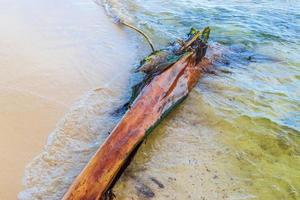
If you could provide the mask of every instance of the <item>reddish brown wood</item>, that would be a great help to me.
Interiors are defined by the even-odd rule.
[[[194,53],[189,53],[182,58],[168,69],[153,79],[141,92],[131,107],[126,113],[122,119],[114,129],[83,170],[75,180],[63,198],[63,200],[97,200],[101,198],[107,190],[130,154],[134,149],[146,136],[146,131],[154,125],[170,107],[180,100],[185,97],[197,82],[204,69],[210,66],[209,61],[204,58],[199,64],[195,65],[195,57]]]

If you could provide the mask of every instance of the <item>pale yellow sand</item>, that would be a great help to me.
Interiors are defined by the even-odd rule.
[[[22,189],[21,181],[26,164],[41,151],[46,142],[47,136],[54,128],[57,122],[73,102],[89,89],[100,87],[113,81],[118,75],[127,74],[135,53],[128,39],[128,34],[112,23],[105,14],[103,9],[91,1],[73,1],[45,0],[41,1],[35,0],[28,1],[24,0],[0,0],[0,22],[1,26],[0,37],[0,156],[1,163],[0,172],[0,199],[7,200],[16,199],[18,192]]]

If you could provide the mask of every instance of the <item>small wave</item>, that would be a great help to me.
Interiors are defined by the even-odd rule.
[[[78,102],[74,104],[66,115],[58,124],[56,128],[50,135],[47,143],[42,153],[35,158],[26,168],[23,181],[25,188],[19,195],[17,199],[24,200],[51,200],[60,199],[66,191],[69,186],[107,136],[109,132],[119,119],[118,117],[113,117],[110,113],[117,105],[121,105],[121,101],[118,97],[118,93],[110,89],[102,88],[86,93]]]

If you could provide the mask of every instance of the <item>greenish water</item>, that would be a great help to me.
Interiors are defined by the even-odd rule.
[[[145,31],[151,38],[157,49],[166,46],[170,42],[185,35],[191,27],[200,28],[210,25],[212,32],[208,57],[214,61],[214,74],[206,74],[192,91],[187,99],[164,120],[152,133],[142,145],[134,159],[113,189],[117,200],[141,200],[145,199],[162,200],[221,200],[255,199],[264,200],[291,200],[300,199],[300,37],[300,1],[256,1],[252,0],[244,1],[231,0],[225,1],[202,1],[124,0],[99,0],[111,16],[121,18]],[[48,37],[55,36],[55,51],[64,49],[66,35],[77,53],[79,41],[85,56],[71,56],[88,65],[82,65],[87,72],[84,76],[89,81],[100,79],[99,88],[88,92],[79,99],[67,112],[50,135],[43,151],[26,166],[24,178],[24,190],[19,194],[18,199],[25,200],[59,200],[122,116],[111,116],[112,112],[126,101],[126,96],[130,94],[129,86],[137,77],[129,71],[134,68],[131,62],[123,62],[130,57],[136,62],[148,53],[150,49],[140,36],[112,23],[106,17],[103,9],[90,1],[58,1],[41,2],[17,4],[22,14],[34,18],[37,12],[42,14],[38,21],[29,19],[28,30],[38,31]],[[89,65],[101,73],[93,73],[85,67]],[[80,33],[87,33],[86,37]]]
[[[240,187],[246,193],[251,195],[246,199],[300,199],[300,54],[300,1],[257,1],[253,0],[245,1],[230,0],[226,1],[164,1],[160,0],[148,1],[133,0],[125,1],[106,1],[104,3],[107,9],[113,16],[117,16],[137,26],[146,32],[152,39],[157,48],[161,48],[169,42],[183,36],[192,27],[199,28],[210,26],[212,30],[210,57],[215,59],[214,65],[217,75],[208,75],[201,81],[193,92],[192,100],[202,100],[192,104],[195,116],[189,118],[190,113],[180,113],[188,119],[203,118],[203,111],[207,120],[199,120],[203,128],[209,129],[215,133],[215,139],[225,150],[223,152],[225,156],[217,161],[221,167],[224,162],[224,167],[239,180]],[[191,129],[196,133],[200,129]],[[191,100],[185,104],[191,104]]]

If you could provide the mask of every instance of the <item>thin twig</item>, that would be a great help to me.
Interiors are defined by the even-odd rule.
[[[143,32],[137,28],[127,23],[120,20],[119,23],[128,27],[135,30],[136,31],[142,35],[143,35],[146,40],[150,46],[152,50],[153,53],[155,51],[154,46],[151,41],[149,37]]]

